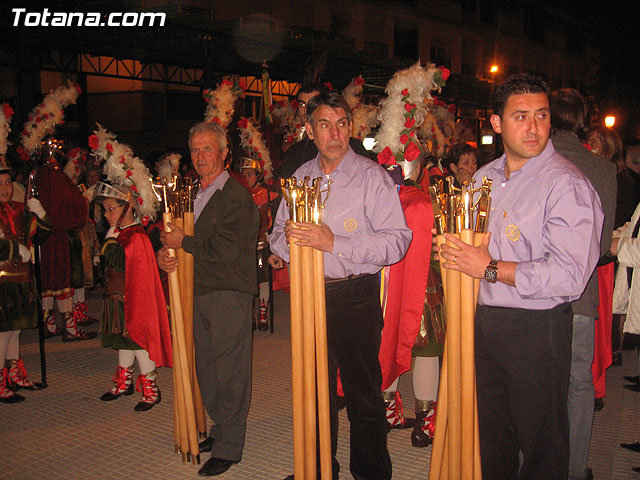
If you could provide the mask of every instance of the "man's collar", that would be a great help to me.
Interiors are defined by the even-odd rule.
[[[555,152],[554,145],[550,139],[541,153],[537,156],[529,158],[529,159],[518,171],[531,177],[538,177],[547,162]],[[505,173],[506,161],[506,156],[504,153],[498,160],[496,164],[493,168],[501,173],[504,179],[506,177]],[[511,176],[517,172],[511,172]]]
[[[351,178],[357,173],[355,165],[353,161],[356,155],[351,146],[349,146],[347,151],[344,156],[340,161],[336,169],[332,171],[329,176],[335,175],[338,171],[345,175],[349,178]],[[315,167],[323,176],[324,174],[320,161],[320,153],[317,154],[315,161]]]
[[[222,189],[227,180],[230,176],[227,170],[225,169],[206,187],[201,191],[203,191],[207,190],[212,187],[214,187],[217,189]]]

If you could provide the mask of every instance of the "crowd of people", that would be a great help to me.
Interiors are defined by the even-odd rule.
[[[496,88],[491,125],[502,141],[503,155],[482,166],[483,155],[468,142],[449,142],[442,157],[421,143],[415,156],[409,155],[414,117],[406,117],[402,154],[390,162],[383,144],[373,156],[353,134],[353,109],[341,95],[320,84],[303,84],[298,92],[295,118],[301,127],[273,172],[256,148],[230,166],[228,131],[218,120],[196,123],[187,134],[191,162],[181,162],[200,182],[194,202],[195,230],[191,235],[175,224],[168,233],[152,226],[158,204],[151,193],[149,168],[102,129],[92,143],[93,156],[42,148],[41,162],[25,189],[14,182],[16,173],[0,154],[0,367],[0,402],[8,404],[26,400],[18,391],[43,388],[29,379],[19,351],[20,330],[35,327],[41,307],[45,338],[61,336],[63,341],[91,340],[98,334],[80,328],[94,321],[87,314],[84,288],[98,286],[104,289],[103,317],[98,328],[103,346],[118,351],[113,386],[99,398],[106,402],[133,394],[135,361],[140,372],[136,385],[142,396],[134,410],[146,411],[162,400],[155,368],[172,366],[172,347],[163,277],[179,266],[170,249],[182,249],[194,257],[194,335],[196,370],[204,404],[213,424],[199,451],[212,453],[198,473],[203,476],[221,475],[242,459],[251,394],[252,329],[267,330],[271,272],[285,268],[291,242],[324,251],[330,406],[332,477],[337,480],[338,410],[343,402],[350,422],[350,471],[354,478],[382,480],[393,477],[386,437],[396,429],[412,428],[411,444],[419,449],[432,444],[446,326],[440,265],[481,280],[475,322],[475,354],[482,476],[486,479],[592,479],[587,462],[594,411],[602,407],[604,388],[593,368],[595,356],[607,358],[601,372],[620,362],[620,350],[640,333],[640,297],[633,272],[640,266],[640,147],[624,146],[614,130],[590,125],[587,104],[573,88],[551,91],[542,79],[520,73]],[[479,246],[468,245],[448,233],[443,247],[435,247],[434,213],[427,187],[449,175],[452,188],[462,188],[487,177],[493,181],[489,234]],[[332,185],[321,223],[292,222],[278,189],[280,178],[321,178],[322,189]],[[404,416],[398,378],[412,370],[416,417]],[[34,245],[41,251],[38,293],[33,270]],[[638,374],[629,378],[629,389],[640,392],[640,356]],[[173,157],[170,172],[180,172],[180,157]],[[640,442],[622,446],[640,452]],[[155,174],[162,176],[163,161],[158,162]]]

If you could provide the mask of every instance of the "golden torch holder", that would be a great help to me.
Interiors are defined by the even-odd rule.
[[[314,248],[299,245],[294,240],[290,244],[290,297],[291,319],[292,376],[294,452],[294,475],[297,480],[311,480],[316,478],[316,438],[319,438],[319,456],[321,476],[323,480],[332,478],[329,402],[326,320],[323,252]],[[325,191],[321,190],[321,178],[316,178],[310,185],[310,177],[305,177],[302,182],[293,177],[280,180],[284,198],[289,208],[290,219],[295,222],[321,224],[321,214],[329,194],[331,181]],[[316,417],[318,428],[316,432]]]
[[[442,277],[445,294],[446,337],[436,414],[435,430],[429,475],[429,480],[460,479],[480,480],[481,476],[474,355],[474,319],[479,281],[457,271],[444,269]],[[486,231],[490,209],[491,180],[483,176],[481,188],[475,190],[468,182],[464,182],[461,189],[454,188],[452,176],[446,178],[447,188],[441,180],[429,188],[434,213],[438,248],[445,244],[444,233],[453,234],[469,245],[480,245]],[[474,206],[473,197],[474,193],[481,193],[478,201]],[[472,223],[474,210],[476,214],[476,223]],[[445,263],[440,256],[440,263]]]

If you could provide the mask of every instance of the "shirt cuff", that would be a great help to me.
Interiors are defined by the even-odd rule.
[[[183,237],[182,246],[183,250],[193,255],[194,248],[195,244],[195,240],[194,236],[186,235]]]
[[[331,253],[332,254],[340,258],[345,258],[350,259],[352,255],[353,249],[351,244],[351,240],[349,237],[341,236],[334,235],[334,242],[333,249]]]

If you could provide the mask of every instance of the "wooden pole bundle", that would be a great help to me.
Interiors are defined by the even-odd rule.
[[[297,480],[311,480],[316,478],[317,467],[316,440],[319,442],[321,476],[323,480],[332,478],[331,449],[329,410],[328,363],[326,327],[326,317],[323,252],[310,247],[298,245],[295,241],[290,241],[290,288],[293,416],[294,451],[294,475]],[[310,185],[308,176],[300,183],[294,177],[281,181],[283,194],[289,208],[291,221],[320,223],[322,205],[319,177]]]
[[[195,352],[193,338],[193,256],[181,249],[177,251],[170,249],[168,255],[177,257],[179,262],[178,269],[168,274],[169,282],[173,355],[174,403],[174,443],[176,453],[181,453],[183,462],[200,463],[199,450],[199,438],[206,437],[206,419],[195,370]],[[186,235],[194,235],[194,220],[192,194],[195,190],[194,185],[187,185],[179,190],[176,177],[168,181],[164,177],[159,184],[154,184],[154,189],[161,194],[165,207],[163,215],[164,228],[167,232],[171,230],[168,224],[171,223],[183,229]]]
[[[481,480],[481,474],[474,353],[474,321],[479,281],[457,271],[444,269],[443,282],[445,294],[445,313],[447,329],[436,412],[435,430],[428,480],[463,479]],[[450,233],[469,245],[480,245],[486,228],[490,203],[491,180],[483,178],[483,187],[473,191],[465,181],[460,195],[454,193],[453,180],[448,177],[449,189],[445,194],[442,183],[429,188],[435,217],[438,236],[436,242],[439,247],[445,243],[443,233]],[[477,206],[477,223],[472,225],[473,193],[478,191],[482,194]],[[441,265],[445,261],[440,257]]]

